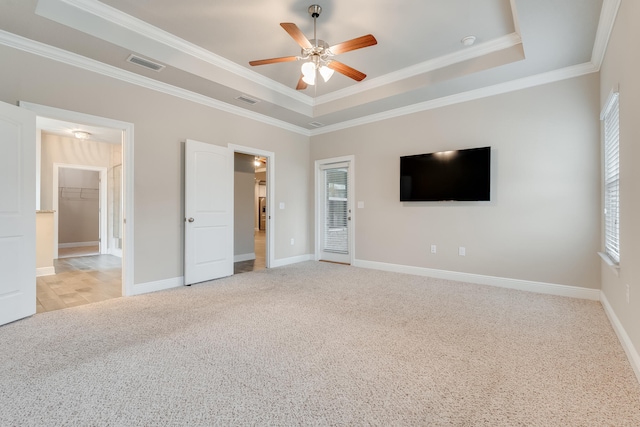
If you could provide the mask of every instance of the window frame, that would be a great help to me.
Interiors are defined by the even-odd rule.
[[[620,119],[619,92],[612,90],[604,106],[600,117],[603,123],[603,173],[602,177],[603,193],[603,202],[604,254],[608,260],[607,264],[618,267],[620,263],[620,160],[619,156],[620,142]]]

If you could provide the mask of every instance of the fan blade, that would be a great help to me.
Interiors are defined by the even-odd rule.
[[[362,81],[367,75],[359,71],[340,62],[333,60],[327,64],[328,67],[340,73],[357,81]]]
[[[313,47],[311,43],[297,26],[296,24],[292,23],[280,23],[281,27],[304,49],[309,49]]]
[[[301,76],[297,84],[296,89],[297,90],[303,90],[307,88],[307,83],[303,81],[303,76]]]
[[[331,46],[329,50],[335,55],[362,48],[378,44],[377,41],[373,35],[369,34],[364,36],[363,36]]]
[[[252,61],[248,62],[252,66],[256,66],[277,63],[294,61],[298,60],[298,56],[289,56],[287,57],[282,57],[267,59]]]

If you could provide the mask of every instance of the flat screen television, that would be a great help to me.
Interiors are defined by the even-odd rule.
[[[491,147],[476,148],[407,156],[400,157],[400,202],[451,201],[490,201],[490,177]]]

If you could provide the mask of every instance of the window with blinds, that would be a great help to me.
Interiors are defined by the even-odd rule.
[[[333,168],[324,170],[325,184],[325,205],[324,250],[330,252],[348,254],[348,169],[344,168]]]
[[[619,181],[619,110],[618,93],[613,93],[606,104],[601,117],[604,123],[604,240],[605,254],[614,262],[618,264],[620,260],[619,217],[619,204],[620,200]]]

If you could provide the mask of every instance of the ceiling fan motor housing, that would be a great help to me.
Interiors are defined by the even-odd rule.
[[[322,10],[321,6],[314,4],[315,5],[311,5],[308,9],[309,14],[314,18],[315,18],[319,17]]]

